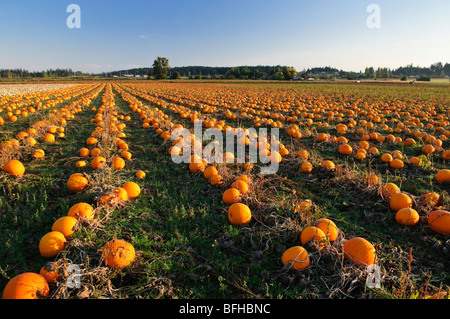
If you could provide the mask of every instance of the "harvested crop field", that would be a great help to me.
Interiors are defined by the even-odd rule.
[[[0,106],[2,110],[0,172],[0,292],[15,277],[24,273],[41,274],[47,281],[44,298],[130,298],[219,299],[223,298],[416,299],[447,296],[450,288],[450,173],[448,164],[450,159],[450,94],[447,88],[435,86],[228,82],[111,81],[78,84],[36,96],[30,100],[19,96],[13,104],[5,100]],[[215,129],[217,136],[231,134],[237,147],[232,151],[214,148],[227,161],[219,163],[206,156],[209,146],[221,146],[205,135],[208,129]],[[239,162],[238,146],[244,147],[247,156],[253,148],[258,148],[259,160]],[[275,173],[260,174],[269,161],[279,166]],[[68,269],[78,270],[79,282],[75,289]],[[189,162],[175,162],[174,157],[188,154]],[[174,136],[177,129],[187,129],[188,135]],[[201,148],[199,160],[195,160],[195,145]]]
[[[52,90],[56,90],[73,86],[74,84],[59,84],[55,83],[51,84],[35,84],[26,83],[22,84],[0,84],[0,97],[7,96],[22,95],[32,93]]]

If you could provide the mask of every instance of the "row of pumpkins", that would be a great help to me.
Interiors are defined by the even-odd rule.
[[[70,241],[70,237],[77,229],[80,223],[88,222],[96,218],[94,206],[83,202],[74,205],[70,208],[66,216],[61,217],[54,222],[50,232],[44,235],[39,242],[39,253],[46,258],[54,258],[65,249]],[[50,292],[50,287],[61,275],[58,261],[48,263],[42,267],[39,274],[30,272],[20,274],[11,279],[4,289],[2,299],[39,299],[48,296]],[[129,265],[135,258],[135,249],[130,243],[119,239],[113,239],[105,244],[102,250],[102,261],[108,266],[114,268],[123,268]],[[141,191],[138,184],[130,181],[119,187],[114,188],[112,192],[101,197],[99,205],[107,205],[114,208],[121,202],[138,197]],[[82,191],[90,184],[86,175],[81,173],[74,173],[68,178],[67,187],[74,192]],[[21,176],[26,171],[21,162],[14,160],[5,165],[7,170],[14,165],[14,175]],[[93,141],[90,136],[85,143],[89,146],[96,145],[99,141]],[[111,101],[111,90],[107,88],[105,94],[107,100]],[[146,177],[144,172],[140,171],[135,174],[140,178]],[[93,169],[104,170],[104,166],[92,165]],[[81,157],[89,157],[84,151],[79,152]],[[108,103],[104,99],[103,103],[112,108],[113,103]],[[77,162],[77,167],[83,167]],[[100,108],[99,115],[104,108]],[[95,156],[92,162],[96,163]]]
[[[96,85],[88,84],[90,85],[83,84],[85,85],[77,85],[72,87],[48,91],[35,92],[24,95],[10,96],[3,97],[0,102],[0,126],[5,124],[5,119],[1,116],[2,112],[6,112],[6,117],[9,122],[17,122],[20,117],[28,117],[29,113],[33,114],[42,109],[45,109],[53,107],[65,101],[85,93],[85,92],[90,90]]]

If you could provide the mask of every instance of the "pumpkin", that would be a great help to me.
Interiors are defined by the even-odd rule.
[[[428,224],[430,228],[431,229],[436,232],[441,234],[450,235],[450,213],[449,211],[441,210],[436,210],[431,212],[428,216]]]
[[[44,140],[47,141],[49,143],[54,143],[55,141],[55,136],[53,134],[49,133],[47,133],[46,135],[45,133]]]
[[[223,194],[222,199],[225,204],[232,204],[239,201],[241,197],[241,193],[240,192],[237,188],[228,188]]]
[[[404,163],[401,159],[395,158],[397,159],[393,159],[390,163],[390,167],[392,168],[399,169],[404,167]]]
[[[312,171],[313,167],[313,165],[309,162],[305,162],[301,164],[300,170],[301,172],[307,174],[305,173],[310,173]]]
[[[88,183],[88,180],[83,174],[79,173],[75,173],[70,176],[67,182],[67,187],[68,185],[69,190],[78,192],[83,190],[87,187]]]
[[[189,170],[193,173],[199,172],[199,171],[203,172],[205,169],[205,164],[202,162],[198,163],[192,162],[189,165]]]
[[[397,193],[393,195],[392,195],[390,199],[390,208],[395,211],[398,211],[403,208],[411,208],[412,206],[412,200],[410,196],[404,193]]]
[[[138,197],[141,191],[140,186],[136,183],[129,181],[131,182],[127,182],[121,187],[124,189],[125,189],[128,195],[128,197],[133,199]]]
[[[433,207],[437,204],[440,197],[440,196],[438,193],[434,192],[427,192],[420,197],[420,200],[421,204],[426,206]]]
[[[95,156],[99,156],[101,153],[101,152],[100,148],[93,148],[90,152],[90,156],[95,157]]]
[[[112,168],[115,170],[120,170],[124,168],[125,166],[125,160],[123,158],[119,157],[114,157],[112,161]]]
[[[49,295],[49,288],[48,284],[46,280],[42,275],[34,273],[28,272],[16,276],[11,279],[7,284],[4,289],[2,296],[3,299],[40,299]]]
[[[91,154],[90,153],[89,149],[85,148],[81,148],[79,151],[80,156],[83,157],[87,157]]]
[[[335,169],[335,165],[332,161],[328,160],[326,160],[324,161],[319,165],[329,170]]]
[[[217,174],[215,175],[213,175],[210,179],[210,184],[213,185],[222,185],[223,183],[223,179],[221,175]]]
[[[121,157],[125,159],[125,160],[129,160],[133,157],[132,156],[131,152],[127,151],[125,151],[125,150],[121,152]]]
[[[133,246],[129,243],[123,240],[115,239],[110,241],[105,244],[102,250],[102,259],[107,266],[114,268],[118,268],[122,269],[131,264],[135,259],[135,250]]]
[[[22,176],[25,172],[25,168],[23,164],[18,160],[15,160],[13,159],[4,164],[3,169],[5,172],[10,174],[14,176]]]
[[[94,218],[94,209],[90,204],[82,202],[74,205],[69,209],[67,217],[68,216],[70,216],[78,219],[81,218],[90,220]]]
[[[240,192],[244,196],[248,194],[248,183],[246,181],[237,179],[239,180],[237,180],[231,184],[231,187],[237,188]]]
[[[381,156],[381,161],[385,163],[389,163],[393,160],[393,156],[390,154],[386,153]]]
[[[411,157],[408,160],[408,162],[414,166],[419,166],[420,160],[420,158],[415,156]]]
[[[42,159],[45,158],[45,151],[41,149],[36,149],[34,152],[33,157],[36,158]]]
[[[100,156],[95,156],[91,162],[91,165],[94,170],[101,169],[105,167],[106,165],[106,159],[104,157]]]
[[[402,225],[411,226],[415,225],[419,222],[420,218],[418,212],[411,208],[408,207],[398,210],[395,216],[396,222]]]
[[[291,269],[300,270],[304,269],[309,266],[310,261],[309,258],[308,253],[304,247],[300,246],[295,246],[286,250],[283,254],[281,260],[283,264],[284,265],[289,264]]]
[[[338,151],[339,153],[344,155],[348,155],[352,154],[353,150],[351,146],[348,144],[341,144],[339,147]]]
[[[110,195],[115,199],[119,201],[127,201],[129,197],[127,191],[122,187],[116,187],[111,193]]]
[[[438,171],[435,177],[437,182],[441,183],[445,183],[450,182],[450,169],[442,169]]]
[[[305,150],[299,150],[297,153],[298,156],[303,159],[307,160],[309,157],[309,153]]]
[[[52,284],[56,281],[59,276],[59,272],[58,270],[57,263],[55,262],[48,262],[42,267],[40,271],[40,275],[44,277],[48,284]]]
[[[144,172],[141,170],[140,170],[136,172],[136,177],[141,179],[145,178],[146,175],[145,172]]]
[[[89,137],[86,142],[86,144],[90,146],[94,145],[98,143],[98,140],[94,137]]]
[[[66,240],[65,236],[61,232],[57,231],[51,231],[42,237],[39,243],[39,248],[40,254],[44,257],[50,258],[55,256],[65,248]]]
[[[66,237],[71,235],[75,232],[77,223],[78,223],[78,219],[74,217],[70,216],[65,216],[58,219],[53,223],[52,227],[52,231],[57,231],[61,233]]]
[[[355,237],[347,241],[343,246],[344,258],[359,266],[368,266],[373,264],[375,259],[375,248],[370,242],[363,238],[359,237]]]
[[[391,198],[391,196],[397,193],[400,193],[400,189],[396,184],[392,183],[386,183],[381,189],[381,193],[382,197],[387,199]]]
[[[324,232],[319,228],[315,226],[309,226],[302,230],[302,231],[300,235],[300,240],[303,246],[304,245],[311,241],[319,245],[320,249],[321,248],[325,246],[326,236]]]
[[[422,147],[422,152],[425,154],[431,154],[435,152],[436,150],[434,146],[430,144],[428,144]]]
[[[339,230],[335,223],[329,219],[326,218],[322,218],[317,220],[314,222],[314,225],[323,231],[329,241],[334,241],[338,238],[339,232]]]
[[[213,166],[208,166],[203,172],[203,174],[206,179],[210,179],[213,176],[218,174],[218,173],[217,169]]]
[[[249,223],[251,219],[251,212],[250,208],[246,205],[242,203],[234,203],[229,207],[228,212],[228,218],[230,222],[234,225],[241,225]]]

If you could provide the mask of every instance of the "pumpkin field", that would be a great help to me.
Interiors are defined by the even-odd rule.
[[[56,88],[0,96],[0,294],[3,299],[256,299],[409,299],[450,298],[450,90],[447,84],[314,83],[243,81],[136,81],[106,80],[76,82]],[[234,152],[223,152],[225,162],[218,163],[194,154],[194,144],[204,148],[213,141],[195,133],[194,126],[201,123],[203,131],[212,128],[235,137],[244,133],[234,141],[248,152],[252,147],[258,150],[258,161],[241,163]],[[274,174],[260,174],[264,160],[276,161],[278,168]],[[187,128],[191,136],[174,138],[173,131]],[[190,162],[176,163],[173,158],[186,152]],[[266,138],[258,135],[264,127],[268,134]],[[280,134],[278,140],[271,134],[276,128]]]

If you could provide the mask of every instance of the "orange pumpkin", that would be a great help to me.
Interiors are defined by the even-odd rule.
[[[14,176],[22,176],[25,172],[25,168],[23,164],[18,160],[13,160],[15,159],[8,161],[3,167],[3,169],[5,172],[10,174]]]
[[[133,199],[138,197],[141,192],[140,186],[136,183],[129,181],[131,182],[127,182],[121,187],[124,189],[125,189],[128,195],[128,198],[132,198]]]
[[[395,158],[397,159],[393,159],[390,163],[390,167],[392,168],[399,169],[404,167],[404,163],[401,159]]]
[[[33,157],[38,159],[42,159],[45,158],[45,151],[41,149],[36,149],[34,152]]]
[[[5,287],[2,296],[3,299],[40,299],[49,295],[49,288],[48,284],[46,280],[42,275],[34,273],[23,273],[12,278]]]
[[[304,269],[309,266],[310,262],[309,258],[308,253],[305,248],[304,248],[300,246],[295,246],[286,250],[283,254],[281,260],[283,264],[284,265],[289,264],[291,269],[300,270]]]
[[[91,154],[90,153],[89,149],[85,148],[81,148],[79,151],[80,156],[83,157],[87,157]]]
[[[83,174],[79,173],[75,173],[70,176],[67,182],[67,185],[70,190],[78,192],[83,190],[87,187],[88,183],[88,180]]]
[[[213,175],[210,179],[210,184],[213,185],[222,185],[223,183],[223,179],[221,175],[217,174],[215,175]]]
[[[140,170],[136,172],[136,177],[141,179],[145,178],[146,175],[145,172],[144,172],[141,170]]]
[[[115,199],[120,202],[121,201],[127,201],[129,197],[127,191],[122,187],[116,187],[111,193],[110,195]]]
[[[353,150],[351,146],[348,144],[344,144],[340,145],[338,150],[340,154],[347,155],[348,155],[352,154]]]
[[[338,238],[339,232],[339,230],[335,223],[329,219],[325,218],[321,218],[314,222],[314,225],[322,230],[326,236],[329,241],[334,241]]]
[[[39,243],[39,250],[41,255],[48,258],[56,256],[60,252],[65,248],[66,240],[65,236],[61,232],[57,231],[51,231],[42,237]]]
[[[392,183],[386,183],[381,189],[381,194],[383,198],[389,199],[393,195],[400,192],[400,189],[396,184]]]
[[[246,181],[238,179],[239,180],[237,180],[231,184],[231,187],[237,188],[241,194],[245,196],[246,195],[248,194],[248,183]]]
[[[450,235],[450,213],[449,211],[441,210],[436,210],[431,212],[428,216],[428,224],[430,228],[431,229],[436,232],[441,234]]]
[[[313,165],[309,162],[305,162],[301,164],[300,170],[301,172],[306,174],[311,172],[313,168]]]
[[[450,169],[440,169],[436,174],[436,181],[440,183],[445,183],[450,182]]]
[[[309,226],[302,230],[302,231],[300,235],[300,240],[303,246],[304,245],[311,241],[319,245],[319,249],[325,246],[326,236],[324,232],[319,228],[315,226]]]
[[[73,234],[76,228],[77,222],[78,224],[78,219],[74,217],[70,216],[63,216],[54,222],[52,226],[52,231],[57,231],[61,232],[64,236],[69,236]]]
[[[335,169],[335,165],[332,161],[328,160],[326,160],[324,161],[319,165],[329,170]]]
[[[94,170],[96,170],[104,168],[106,165],[106,159],[104,157],[100,156],[95,156],[91,162],[91,165]]]
[[[218,173],[217,169],[213,166],[209,166],[204,170],[203,174],[206,179],[210,179],[213,176],[218,174]]]
[[[123,158],[119,157],[114,157],[112,161],[112,168],[115,170],[120,170],[124,168],[125,166],[125,160]]]
[[[370,242],[363,238],[359,237],[356,237],[349,240],[345,243],[343,247],[344,257],[349,260],[356,265],[366,267],[373,264],[375,260],[375,248]]]
[[[228,218],[230,222],[234,225],[243,225],[249,223],[252,217],[250,208],[246,205],[242,203],[234,203],[229,207],[228,212]]]
[[[40,275],[44,277],[48,284],[52,284],[56,281],[59,276],[59,272],[58,270],[57,263],[55,262],[48,262],[42,267],[40,271]]]
[[[237,188],[228,188],[223,194],[222,199],[225,204],[232,204],[239,201],[241,197],[241,193],[240,192]]]
[[[403,208],[397,211],[395,218],[398,223],[402,225],[410,226],[414,226],[415,225],[419,222],[420,218],[418,213],[416,210],[406,207],[408,208]]]
[[[86,203],[79,203],[74,205],[69,209],[68,216],[73,217],[79,219],[81,218],[90,220],[94,218],[94,209],[90,204]]]
[[[403,208],[411,208],[412,206],[412,200],[410,196],[404,193],[397,193],[393,195],[392,195],[390,199],[390,208],[395,211],[398,211]]]
[[[102,250],[102,259],[107,266],[114,268],[119,268],[121,269],[126,267],[132,263],[135,259],[135,250],[133,246],[129,243],[123,240],[115,239],[110,241],[105,244]]]

